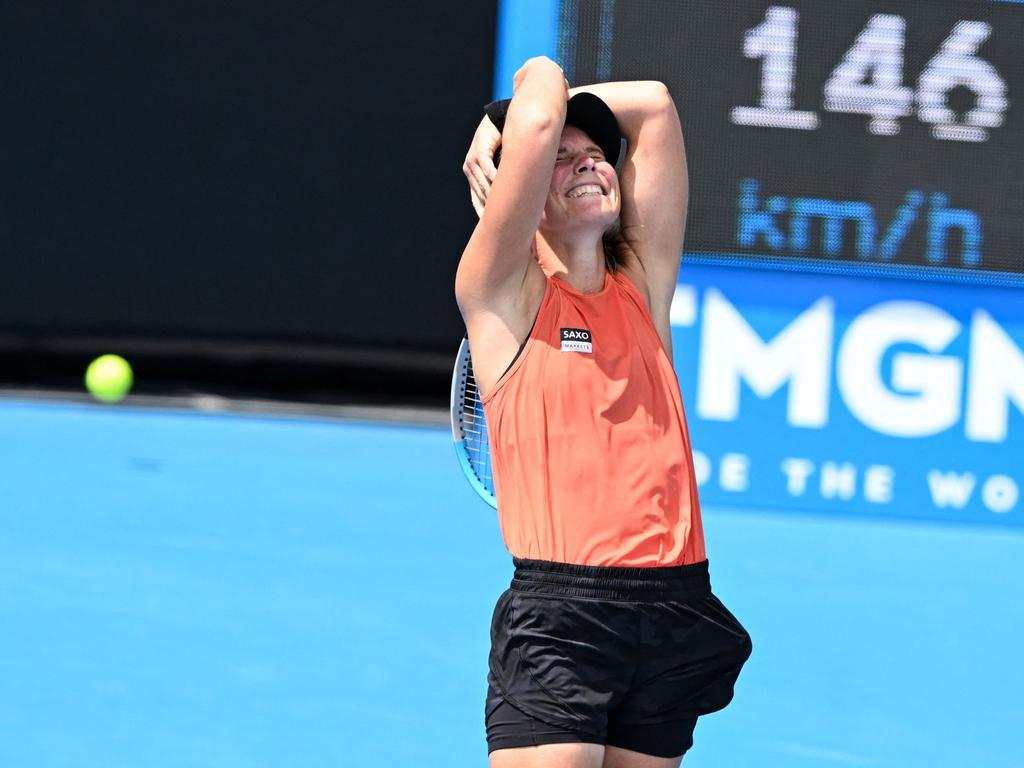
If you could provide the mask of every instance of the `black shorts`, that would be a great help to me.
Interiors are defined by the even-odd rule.
[[[489,752],[510,747],[576,742],[611,745],[659,757],[680,757],[692,744],[692,734],[698,716],[721,709],[732,699],[735,681],[752,648],[749,634],[711,592],[707,563],[665,568],[596,567],[516,559],[512,587],[500,596],[492,619],[486,721]]]

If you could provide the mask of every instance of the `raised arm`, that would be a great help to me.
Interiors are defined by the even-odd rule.
[[[482,394],[486,394],[514,358],[528,334],[543,297],[546,280],[531,251],[547,198],[554,164],[565,119],[568,87],[561,69],[547,58],[537,58],[527,61],[514,77],[513,97],[504,118],[502,134],[484,117],[463,168],[474,189],[474,203],[481,217],[463,253],[456,275],[456,298],[468,332],[473,355],[475,378]],[[493,154],[500,143],[501,149],[500,171],[494,169]]]
[[[676,285],[683,242],[688,201],[688,175],[684,144],[678,115],[672,99],[665,85],[655,81],[597,83],[572,89],[571,94],[581,91],[592,92],[606,102],[615,114],[629,148],[620,170],[620,184],[622,191],[622,234],[645,277],[650,296],[652,314],[667,323],[668,311]]]
[[[549,59],[539,57],[527,61],[517,74],[501,137],[501,162],[486,193],[486,208],[477,206],[481,217],[462,255],[456,277],[456,298],[468,324],[471,315],[481,310],[490,311],[515,300],[527,270],[532,264],[531,247],[545,204],[553,166],[565,118],[567,88],[562,70]]]

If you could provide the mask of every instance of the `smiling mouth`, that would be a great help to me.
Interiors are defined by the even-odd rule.
[[[594,184],[586,184],[575,187],[565,194],[566,196],[573,199],[588,196],[599,196],[604,194],[600,185]]]

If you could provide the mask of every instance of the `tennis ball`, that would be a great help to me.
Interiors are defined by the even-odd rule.
[[[125,359],[117,355],[108,354],[99,357],[92,361],[86,370],[85,381],[86,387],[91,394],[100,401],[113,403],[121,400],[127,395],[133,385],[133,375],[131,367]]]

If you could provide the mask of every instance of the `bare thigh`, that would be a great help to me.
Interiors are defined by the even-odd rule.
[[[579,743],[566,743],[502,749],[490,753],[490,768],[602,768],[606,748],[601,744]]]
[[[682,757],[665,758],[648,755],[616,747],[608,746],[605,750],[604,760],[601,768],[678,768],[682,761]]]
[[[666,758],[656,757],[620,748],[591,744],[554,744],[497,750],[490,755],[490,768],[679,768],[683,757]]]

